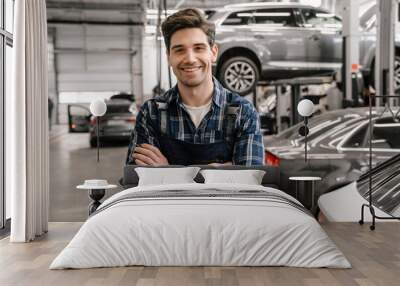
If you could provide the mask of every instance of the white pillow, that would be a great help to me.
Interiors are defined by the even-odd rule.
[[[153,168],[139,167],[134,169],[138,175],[139,179],[138,186],[157,185],[174,184],[195,183],[194,179],[201,168],[197,167],[192,167],[170,168]]]
[[[261,185],[262,181],[265,171],[261,170],[222,170],[208,169],[206,170],[201,170],[200,172],[204,178],[206,183],[229,183],[242,184],[257,185]]]

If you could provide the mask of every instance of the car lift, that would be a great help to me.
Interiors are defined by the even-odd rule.
[[[377,1],[377,36],[375,70],[376,106],[378,107],[384,104],[387,109],[393,107],[399,103],[400,96],[394,94],[394,85],[393,81],[394,75],[394,46],[395,24],[396,20],[395,15],[395,10],[399,11],[400,7],[398,0],[390,0],[386,1]],[[374,207],[372,203],[373,199],[373,195],[372,190],[373,186],[372,181],[372,124],[372,100],[370,97],[369,102],[369,199],[368,204],[363,204],[361,208],[361,218],[359,222],[361,226],[364,222],[364,212],[365,208],[368,208],[372,217],[372,223],[370,226],[371,231],[375,229],[375,219],[388,220],[400,220],[400,217],[382,217],[376,215]],[[397,113],[394,117],[397,117]]]
[[[343,24],[342,33],[342,62],[341,79],[343,88],[342,89],[344,93],[344,98],[343,107],[354,107],[359,106],[359,93],[358,78],[360,74],[359,69],[359,40],[360,36],[359,27],[359,0],[343,0],[342,19],[342,26]]]
[[[270,82],[269,84],[275,86],[276,93],[277,97],[276,104],[276,108],[277,116],[276,114],[277,124],[277,128],[278,132],[282,131],[282,127],[281,116],[279,115],[281,107],[281,96],[282,92],[281,90],[282,86],[288,85],[291,87],[290,94],[290,125],[292,126],[300,121],[300,119],[296,107],[301,98],[301,86],[315,85],[330,84],[334,81],[333,76],[314,76],[312,77],[298,77],[290,79],[283,79]]]

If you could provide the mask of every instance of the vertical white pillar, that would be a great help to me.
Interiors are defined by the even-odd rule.
[[[144,102],[143,95],[143,76],[142,69],[143,71],[142,64],[143,44],[142,44],[144,32],[144,26],[135,26],[132,28],[131,49],[136,52],[131,54],[130,55],[132,67],[131,65],[131,81],[132,91],[136,98],[135,97],[136,102],[140,104]]]
[[[360,38],[359,23],[359,0],[343,0],[343,9],[342,13],[343,23],[343,38],[346,43],[345,47],[345,51],[342,52],[345,56],[345,69],[346,73],[341,77],[345,82],[345,98],[348,100],[352,100],[352,73],[359,73],[359,42]]]
[[[375,87],[377,95],[394,95],[394,44],[395,24],[396,20],[395,18],[398,1],[396,0],[389,0],[387,1],[377,1],[377,37],[375,57]],[[382,99],[376,101],[377,106],[382,105],[383,101]],[[387,102],[393,106],[394,99],[392,99]],[[384,73],[388,74],[384,80]]]

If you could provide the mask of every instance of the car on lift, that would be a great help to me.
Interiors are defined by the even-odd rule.
[[[327,112],[309,119],[309,133],[307,140],[308,159],[305,163],[305,138],[299,134],[299,129],[303,123],[299,123],[274,136],[265,137],[264,143],[265,149],[265,161],[267,165],[279,166],[281,173],[282,182],[281,188],[289,193],[293,193],[293,189],[288,178],[292,176],[318,176],[323,179],[317,185],[319,195],[354,181],[367,171],[369,166],[369,108],[352,108]],[[394,119],[392,113],[384,108],[373,109],[372,145],[373,151],[372,161],[374,166],[378,163],[388,159],[400,152],[400,123],[397,111],[393,110]]]
[[[116,96],[110,99],[105,101],[107,107],[107,111],[103,116],[99,117],[92,116],[90,121],[89,134],[89,142],[91,147],[97,147],[97,120],[99,120],[99,134],[100,144],[103,145],[107,143],[108,145],[116,143],[129,143],[130,137],[135,125],[138,109],[134,101],[128,98]]]
[[[67,109],[68,129],[70,133],[85,133],[90,131],[90,121],[92,117],[89,107],[89,104],[82,104],[72,103],[67,105]],[[121,92],[111,96],[109,100],[113,100],[112,103],[113,105],[118,99],[127,100],[124,102],[120,100],[120,104],[128,106],[134,111],[136,116],[136,106],[130,106],[134,101],[134,95],[129,93]],[[127,110],[127,108],[122,108],[123,110]]]
[[[370,176],[373,178],[372,183],[372,205],[375,210],[375,214],[381,217],[400,217],[400,154],[399,154],[381,163],[374,168],[362,175],[357,181],[322,195],[318,201],[318,205],[321,211],[328,221],[355,222],[359,221],[361,217],[361,205],[369,203],[369,184]],[[369,208],[364,209],[364,221],[371,221],[372,216],[370,214]]]
[[[225,87],[242,95],[251,93],[259,81],[265,81],[311,75],[331,74],[340,69],[342,61],[342,23],[341,18],[323,9],[297,3],[284,3],[258,2],[229,5],[205,12],[209,20],[216,24],[216,42],[219,47],[219,53],[217,61],[213,68],[213,72]],[[360,69],[364,76],[366,84],[373,84],[375,47],[376,42],[375,13],[376,5],[370,7],[360,18],[360,24],[362,31],[360,39]],[[400,43],[396,38],[395,63],[395,85],[400,86]]]

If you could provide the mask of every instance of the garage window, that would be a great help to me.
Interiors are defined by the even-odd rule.
[[[230,14],[222,24],[223,25],[228,25],[232,26],[241,25],[246,25],[250,23],[251,23],[252,19],[253,10],[249,10],[247,11],[243,11],[237,12]]]
[[[373,148],[390,149],[400,149],[400,123],[384,123],[378,124],[378,123],[374,125],[372,143]]]
[[[340,29],[342,26],[341,19],[333,14],[322,11],[320,11],[312,9],[302,9],[302,13],[305,27],[323,28],[327,28]]]
[[[205,10],[204,12],[206,19],[211,19],[214,14],[215,16],[216,10]]]
[[[295,27],[296,25],[295,17],[292,9],[288,9],[284,8],[286,9],[261,9],[257,10],[253,13],[254,23],[259,24],[286,27]]]
[[[400,136],[397,135],[400,134],[400,123],[396,122],[391,118],[383,118],[376,121],[373,125],[372,138],[371,142],[374,149],[400,149]],[[343,145],[343,147],[350,148],[369,148],[369,133],[368,124],[364,124],[364,125],[355,131],[351,136]]]
[[[368,124],[364,124],[364,125],[355,131],[351,136],[343,145],[343,147],[350,148],[359,148],[364,147],[365,142],[368,128]]]
[[[272,9],[262,9],[242,11],[233,13],[229,15],[222,25],[241,25],[258,24],[275,26],[284,27],[292,27],[296,26],[296,22],[294,13],[292,9],[288,8],[276,8]]]

